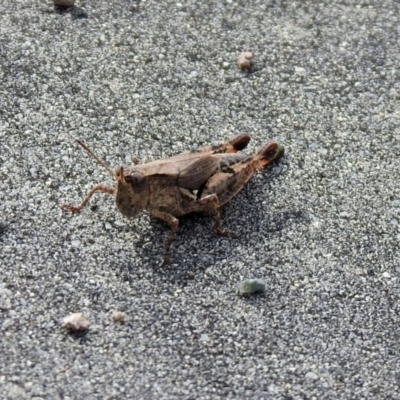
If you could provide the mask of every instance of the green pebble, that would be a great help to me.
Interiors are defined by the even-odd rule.
[[[237,287],[240,294],[250,294],[261,293],[265,292],[266,286],[264,280],[256,278],[254,279],[246,279],[238,284]]]

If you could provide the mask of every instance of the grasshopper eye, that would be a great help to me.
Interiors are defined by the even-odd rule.
[[[146,187],[146,181],[145,177],[141,174],[137,172],[134,172],[129,175],[125,176],[125,181],[131,184],[133,191],[139,193],[137,192],[142,192]]]

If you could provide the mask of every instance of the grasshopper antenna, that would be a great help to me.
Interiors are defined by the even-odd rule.
[[[86,152],[90,155],[101,165],[116,179],[118,180],[118,177],[114,171],[102,160],[84,143],[80,140],[79,139],[75,139],[78,144],[84,148]]]

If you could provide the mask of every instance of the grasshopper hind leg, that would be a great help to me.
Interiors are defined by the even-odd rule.
[[[226,157],[228,164],[226,169],[221,168],[221,172],[214,175],[208,180],[200,195],[205,197],[215,193],[218,197],[220,205],[224,205],[241,190],[257,170],[267,166],[277,159],[282,156],[284,152],[284,148],[276,143],[273,142],[266,145],[257,153],[249,157],[238,155],[233,156],[232,160]]]
[[[229,153],[235,153],[244,149],[247,145],[251,139],[251,136],[245,133],[236,136],[232,139],[226,142],[216,145],[204,147],[199,149],[194,152],[198,153],[214,154]]]

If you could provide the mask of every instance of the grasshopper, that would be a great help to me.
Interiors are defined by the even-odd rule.
[[[248,134],[241,134],[228,141],[218,145],[205,147],[194,151],[185,152],[172,157],[139,165],[123,166],[114,171],[80,140],[76,140],[86,151],[114,177],[116,184],[114,188],[100,184],[94,187],[87,195],[79,206],[61,205],[61,209],[79,213],[85,207],[94,193],[99,192],[107,193],[114,196],[117,209],[127,218],[137,218],[142,211],[147,211],[153,216],[166,222],[171,229],[165,244],[164,264],[169,264],[171,260],[171,246],[176,237],[179,224],[179,217],[194,212],[198,212],[212,215],[214,219],[214,230],[219,235],[227,237],[237,237],[236,233],[222,229],[221,223],[220,208],[239,192],[257,170],[270,164],[284,154],[284,147],[275,142],[271,142],[260,149],[256,154],[249,156],[237,152],[244,149],[247,145],[251,138]]]

